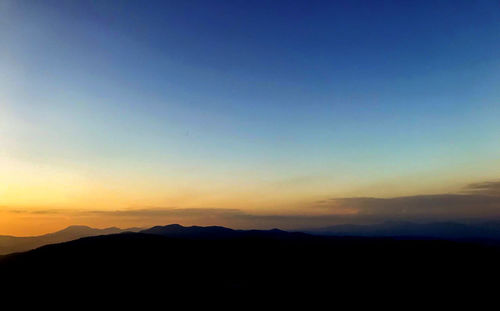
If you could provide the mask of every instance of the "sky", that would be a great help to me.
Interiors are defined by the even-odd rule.
[[[301,228],[341,223],[360,223],[402,219],[423,221],[487,219],[500,219],[500,8],[498,1],[92,1],[47,1],[0,0],[0,234],[28,235],[45,233],[72,224],[103,226],[146,226],[171,223],[210,225],[214,224],[245,228]]]

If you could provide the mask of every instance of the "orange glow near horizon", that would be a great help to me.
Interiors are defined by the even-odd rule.
[[[270,221],[275,216],[321,217],[321,215],[338,216],[356,215],[357,210],[351,206],[335,205],[326,210],[315,206],[317,201],[346,197],[375,197],[386,198],[419,194],[446,193],[458,193],[462,186],[453,178],[428,181],[417,176],[362,186],[358,181],[357,188],[351,183],[334,183],[326,179],[295,179],[267,182],[242,181],[234,178],[233,182],[189,182],[185,179],[180,183],[152,176],[127,174],[127,178],[119,178],[120,174],[95,174],[81,169],[42,165],[0,158],[0,235],[30,236],[52,232],[70,225],[87,225],[100,228],[115,226],[120,227],[144,227],[174,223],[189,225],[221,225],[244,228],[273,226],[293,228],[295,224],[282,220]],[[201,216],[172,212],[172,210],[195,210],[199,209],[208,211]],[[225,210],[236,210],[244,216],[225,215]],[[263,222],[251,215],[265,215],[270,218]],[[156,209],[169,212],[157,214],[150,212]],[[148,210],[144,213],[126,214],[142,210]]]

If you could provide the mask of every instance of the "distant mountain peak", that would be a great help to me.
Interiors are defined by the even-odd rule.
[[[273,232],[286,232],[282,230],[277,228],[274,228],[268,231]]]
[[[69,226],[62,230],[69,229],[92,229],[92,227],[85,225],[71,225]]]
[[[85,225],[71,225],[54,233],[74,232],[78,231],[82,231],[97,230],[95,229]]]
[[[156,227],[171,228],[186,228],[186,227],[179,224],[168,224],[170,225],[160,226],[154,226]]]

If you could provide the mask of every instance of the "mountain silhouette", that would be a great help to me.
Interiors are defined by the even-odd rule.
[[[277,229],[265,230],[236,230],[219,226],[208,226],[204,227],[200,226],[195,226],[185,227],[178,224],[170,224],[172,225],[161,226],[157,226],[140,231],[141,233],[161,235],[166,237],[179,238],[202,239],[222,239],[245,238],[255,238],[259,237],[274,238],[283,238],[292,237],[298,235],[304,235],[304,233],[291,233]]]
[[[489,222],[474,224],[465,224],[450,222],[429,223],[423,224],[401,221],[388,221],[380,224],[368,225],[340,225],[304,230],[305,233],[297,232],[288,232],[277,229],[267,230],[236,230],[219,226],[184,226],[177,224],[173,224],[162,226],[156,226],[148,229],[134,228],[121,229],[116,227],[98,229],[80,225],[73,225],[59,231],[39,236],[28,237],[0,236],[0,255],[26,251],[50,244],[65,242],[85,237],[130,232],[138,232],[174,238],[199,239],[206,240],[217,239],[254,238],[260,237],[271,238],[295,238],[302,235],[308,234],[326,236],[351,237],[380,237],[403,238],[426,238],[456,240],[468,240],[486,242],[496,244],[500,244],[500,222]]]
[[[73,225],[56,232],[38,236],[26,237],[4,236],[0,236],[0,255],[2,255],[17,252],[21,252],[37,248],[45,245],[69,241],[84,237],[102,235],[113,234],[125,232],[136,232],[142,230],[139,228],[134,228],[122,229],[113,227],[102,229],[90,228],[92,227],[77,225]]]
[[[48,245],[26,252],[0,256],[0,273],[4,284],[30,292],[44,290],[67,294],[90,291],[123,300],[133,297],[146,301],[152,297],[172,297],[188,294],[191,298],[206,294],[226,299],[244,293],[255,295],[283,295],[290,299],[312,294],[329,295],[355,302],[360,297],[368,302],[385,297],[405,297],[409,299],[424,292],[427,298],[434,295],[451,299],[480,290],[484,294],[492,290],[485,280],[499,278],[500,248],[481,244],[430,239],[411,239],[327,237],[273,230],[254,230],[242,231],[219,227],[184,227],[179,225],[158,226],[138,233],[124,233],[87,237],[63,243]]]

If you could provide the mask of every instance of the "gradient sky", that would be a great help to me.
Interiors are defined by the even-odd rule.
[[[97,225],[147,225],[173,222],[234,225],[244,227],[296,227],[313,225],[318,218],[330,223],[342,215],[377,216],[379,221],[398,214],[375,208],[369,211],[349,199],[363,197],[389,201],[422,196],[441,199],[443,195],[471,199],[468,189],[482,182],[495,182],[500,176],[500,5],[498,1],[82,1],[44,1],[0,0],[0,234],[37,234],[74,223]],[[463,208],[447,209],[440,219],[497,217],[494,209],[486,213],[473,202]],[[418,204],[409,215],[423,215]],[[337,203],[327,209],[321,205],[332,200]],[[489,191],[478,196],[500,195]]]

